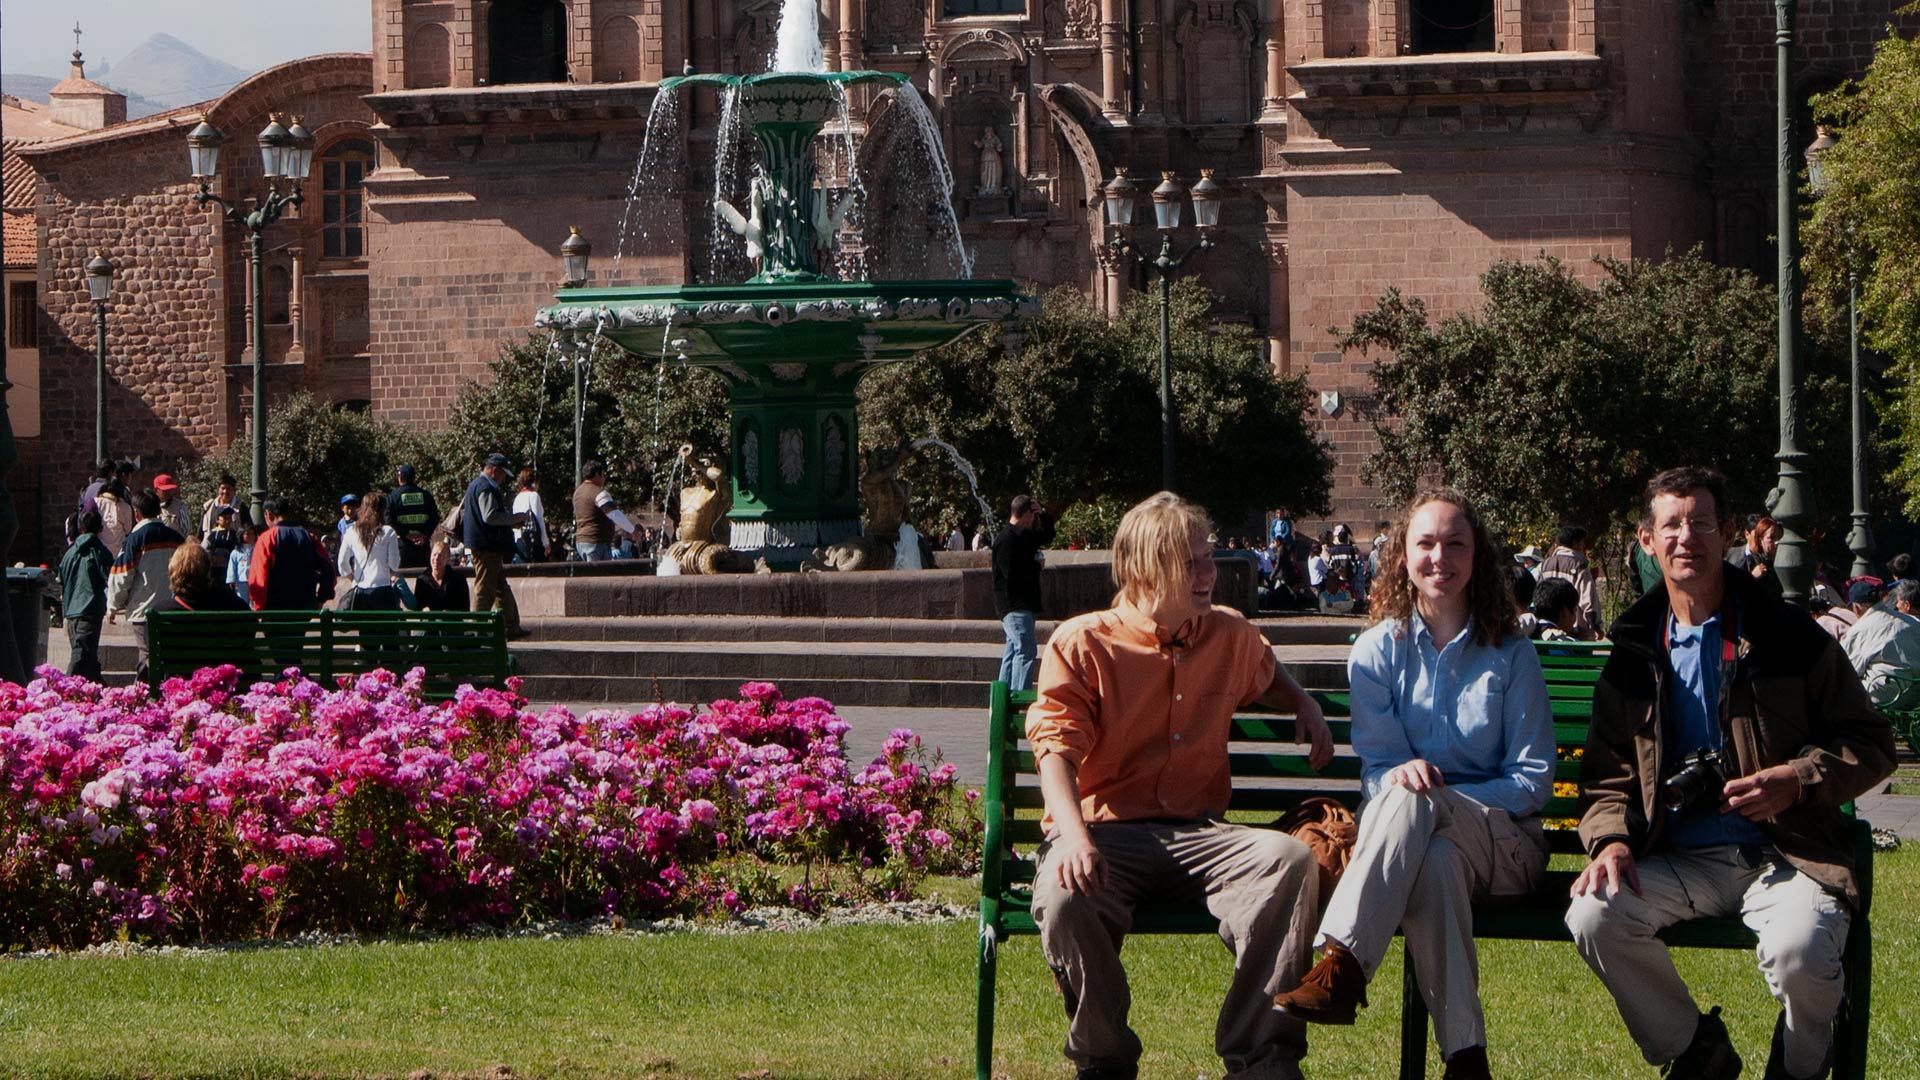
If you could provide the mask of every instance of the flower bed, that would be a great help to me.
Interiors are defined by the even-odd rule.
[[[971,870],[981,827],[949,764],[928,760],[912,731],[893,731],[879,759],[854,771],[840,741],[848,726],[818,697],[786,702],[771,683],[745,683],[740,699],[716,701],[702,710],[662,704],[629,715],[605,709],[577,717],[560,706],[535,714],[511,691],[464,689],[452,703],[422,703],[417,670],[402,679],[383,670],[329,689],[295,674],[242,689],[232,666],[167,681],[154,698],[143,687],[107,688],[44,668],[29,686],[0,685],[0,944],[75,946],[119,936],[159,941],[225,940],[309,931],[373,932],[607,915],[707,914],[777,900],[808,909],[836,899],[906,898],[922,874]]]

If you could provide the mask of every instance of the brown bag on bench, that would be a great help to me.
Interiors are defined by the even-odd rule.
[[[1275,827],[1293,836],[1308,846],[1320,868],[1320,904],[1324,908],[1351,858],[1357,835],[1357,819],[1346,806],[1334,799],[1323,797],[1311,797],[1283,814],[1275,823]]]

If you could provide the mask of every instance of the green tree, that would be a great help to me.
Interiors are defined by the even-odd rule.
[[[878,370],[862,384],[862,441],[884,445],[933,435],[954,446],[977,468],[983,497],[1000,517],[1011,496],[1026,491],[1060,510],[1105,496],[1130,504],[1160,488],[1158,298],[1136,295],[1111,322],[1078,290],[1063,287],[1048,294],[1041,318],[1023,327],[1025,342],[1010,353],[999,338],[977,333],[913,361]],[[1216,323],[1207,316],[1215,297],[1188,279],[1174,286],[1171,337],[1178,430],[1175,450],[1182,493],[1208,507],[1221,522],[1235,522],[1278,504],[1324,513],[1332,460],[1307,423],[1308,392],[1303,379],[1272,374],[1260,339],[1244,325]],[[954,465],[936,451],[916,456],[901,473],[910,487],[912,518],[927,527],[979,520],[982,514]]]
[[[1630,524],[1644,483],[1658,470],[1686,463],[1716,468],[1728,476],[1736,509],[1758,510],[1774,483],[1777,440],[1774,292],[1750,274],[1713,265],[1696,251],[1659,261],[1601,259],[1598,284],[1585,285],[1557,260],[1496,262],[1480,279],[1486,303],[1479,312],[1430,321],[1424,302],[1391,290],[1342,334],[1342,346],[1383,354],[1373,370],[1381,414],[1375,424],[1380,443],[1362,473],[1394,501],[1406,500],[1423,480],[1440,478],[1464,491],[1508,540],[1538,541],[1563,521],[1603,530]],[[1834,357],[1818,354],[1803,395],[1806,447],[1817,462],[1832,461],[1843,440],[1844,389],[1831,373]],[[1812,468],[1818,533],[1847,513],[1844,469]]]
[[[268,491],[287,500],[291,509],[309,524],[323,526],[338,517],[339,496],[389,488],[396,467],[403,462],[425,463],[422,471],[428,471],[434,460],[426,438],[408,429],[361,413],[339,409],[302,390],[272,407],[267,428]],[[241,501],[245,502],[251,481],[251,441],[237,437],[223,450],[183,469],[184,496],[196,515],[202,501],[213,496],[222,471],[237,477]]]
[[[671,359],[634,356],[603,338],[592,344],[585,399],[585,456],[607,462],[610,484],[621,504],[631,505],[663,498],[677,446],[690,441],[701,454],[723,455],[727,449],[726,386],[717,374]],[[490,368],[491,379],[465,387],[451,410],[448,426],[438,438],[441,457],[467,470],[458,482],[464,486],[477,462],[493,451],[507,454],[518,465],[532,463],[544,483],[549,515],[560,521],[571,516],[564,497],[571,492],[574,468],[574,400],[572,356],[545,333],[535,333],[504,346]]]
[[[1864,76],[1814,100],[1816,115],[1833,122],[1838,142],[1821,160],[1827,178],[1804,233],[1810,299],[1809,324],[1844,342],[1848,276],[1858,277],[1858,308],[1864,342],[1891,360],[1889,393],[1881,413],[1897,459],[1890,473],[1903,492],[1906,513],[1920,515],[1920,173],[1915,167],[1920,160],[1920,41],[1889,28]],[[1920,16],[1920,4],[1909,4],[1900,14]]]

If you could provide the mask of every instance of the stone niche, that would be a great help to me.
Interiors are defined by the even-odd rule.
[[[1254,93],[1260,82],[1255,78],[1256,20],[1245,0],[1199,0],[1186,6],[1174,29],[1176,84],[1181,92],[1182,117],[1188,125],[1242,124],[1252,121],[1255,107]]]

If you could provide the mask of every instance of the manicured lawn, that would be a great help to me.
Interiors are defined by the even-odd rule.
[[[791,934],[573,937],[559,940],[472,940],[236,951],[212,955],[81,956],[0,962],[0,1076],[404,1076],[415,1070],[477,1075],[497,1064],[520,1076],[730,1077],[763,1070],[772,1078],[957,1077],[971,1074],[975,929],[970,923],[927,926],[847,928]],[[1638,1060],[1598,982],[1566,945],[1489,942],[1480,948],[1495,1073],[1511,1077],[1646,1077],[1654,1074]],[[1126,946],[1135,989],[1134,1021],[1148,1048],[1143,1077],[1218,1075],[1211,1049],[1213,1013],[1227,970],[1224,950],[1212,938],[1141,938]],[[1910,974],[1920,965],[1920,851],[1909,848],[1878,861],[1872,1076],[1920,1077],[1920,992]],[[1065,1021],[1033,938],[1019,938],[1003,948],[997,1072],[1019,1078],[1070,1076],[1058,1053]],[[1317,1031],[1307,1070],[1311,1077],[1389,1077],[1396,1074],[1399,970],[1397,954],[1384,967],[1358,1027]],[[1679,961],[1703,1002],[1723,1004],[1751,1075],[1759,1075],[1775,1010],[1747,953],[1690,952]],[[942,883],[947,896],[964,895],[964,883]]]

